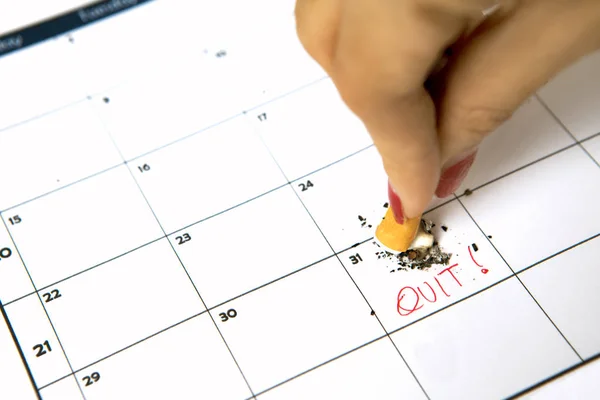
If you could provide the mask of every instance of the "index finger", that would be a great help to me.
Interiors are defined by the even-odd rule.
[[[380,153],[391,184],[399,196],[405,217],[411,218],[419,216],[431,200],[439,179],[440,169],[440,158],[436,124],[435,106],[423,84],[444,49],[459,36],[466,23],[463,19],[444,13],[430,13],[417,6],[415,2],[387,0],[382,1],[356,0],[345,0],[339,11],[339,25],[329,67],[331,77],[350,109],[363,121]]]

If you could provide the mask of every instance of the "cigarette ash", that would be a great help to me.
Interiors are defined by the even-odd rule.
[[[375,254],[378,260],[384,260],[393,265],[388,264],[389,272],[415,270],[425,270],[435,265],[448,265],[453,253],[445,253],[434,238],[433,246],[426,248],[414,248],[401,253],[394,253],[382,248],[380,244],[375,240],[371,243],[377,247]],[[423,219],[421,221],[421,228],[429,234],[432,234],[432,229],[436,226],[432,221]],[[363,215],[357,215],[362,228],[372,228],[373,226]],[[442,225],[441,228],[444,232],[448,232],[448,227]],[[390,205],[386,203],[382,206],[387,209]]]
[[[425,249],[410,249],[405,252],[399,253],[393,253],[381,248],[381,246],[375,241],[372,242],[380,249],[375,254],[378,260],[384,260],[392,263],[390,272],[414,270],[425,270],[435,265],[448,265],[453,254],[444,252],[435,240],[432,247]],[[430,224],[430,221],[421,221]]]
[[[363,215],[358,215],[358,218],[361,224],[361,227],[372,228],[372,224],[370,224],[367,222],[367,218],[362,216]]]
[[[394,253],[382,248],[378,242],[374,240],[372,243],[379,249],[375,253],[378,260],[384,260],[392,263],[387,267],[391,268],[390,272],[414,270],[425,270],[435,265],[448,265],[451,258],[452,254],[443,251],[435,239],[433,245],[428,248],[413,248],[401,253]],[[432,234],[432,230],[435,225],[432,221],[423,219],[421,221],[421,227],[427,234]],[[448,228],[444,226],[443,229],[446,232]]]

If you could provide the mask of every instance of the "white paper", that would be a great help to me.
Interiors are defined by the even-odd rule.
[[[600,354],[600,206],[600,119],[600,92],[584,82],[600,82],[600,57],[587,57],[549,83],[483,144],[471,173],[453,198],[433,200],[424,217],[435,222],[434,233],[442,248],[453,255],[448,265],[407,272],[389,260],[380,259],[372,237],[387,203],[387,180],[378,154],[362,123],[344,105],[330,79],[303,50],[294,33],[293,1],[228,2],[228,6],[181,0],[173,2],[155,1],[70,33],[0,58],[0,215],[0,298],[8,320],[0,320],[0,398],[49,400],[158,398],[261,399],[499,399],[516,395],[577,365],[587,365]],[[593,387],[593,374],[560,378],[562,394],[575,385]],[[22,361],[9,329],[13,329],[26,363]]]

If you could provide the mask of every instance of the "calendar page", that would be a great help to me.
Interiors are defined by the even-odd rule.
[[[450,198],[433,200],[423,218],[429,222],[442,251],[452,254],[448,262],[415,270],[380,249],[373,236],[387,206],[387,178],[367,130],[343,103],[331,80],[303,49],[296,36],[293,0],[164,1],[113,0],[96,3],[0,36],[0,399],[88,400],[113,399],[434,399],[591,398],[598,395],[600,368],[600,52],[584,58],[543,87],[482,145],[476,163],[460,189]]]

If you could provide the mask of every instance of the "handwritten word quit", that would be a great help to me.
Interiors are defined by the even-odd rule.
[[[411,286],[405,286],[398,292],[396,308],[398,313],[402,316],[408,316],[420,309],[427,303],[434,303],[443,296],[450,297],[453,291],[463,286],[458,278],[454,273],[452,269],[458,267],[457,263],[440,271],[430,282],[424,281],[423,284],[415,287]],[[468,252],[472,261],[484,275],[490,271],[475,260],[471,247],[469,247]],[[472,245],[476,252],[477,247]]]
[[[424,306],[425,302],[436,303],[438,296],[443,296],[450,297],[451,288],[457,286],[462,287],[462,284],[453,272],[452,269],[459,265],[455,264],[438,273],[434,280],[433,287],[429,282],[425,282],[421,285],[416,287],[408,286],[403,287],[399,292],[397,299],[397,311],[402,316],[407,316],[420,309]]]

